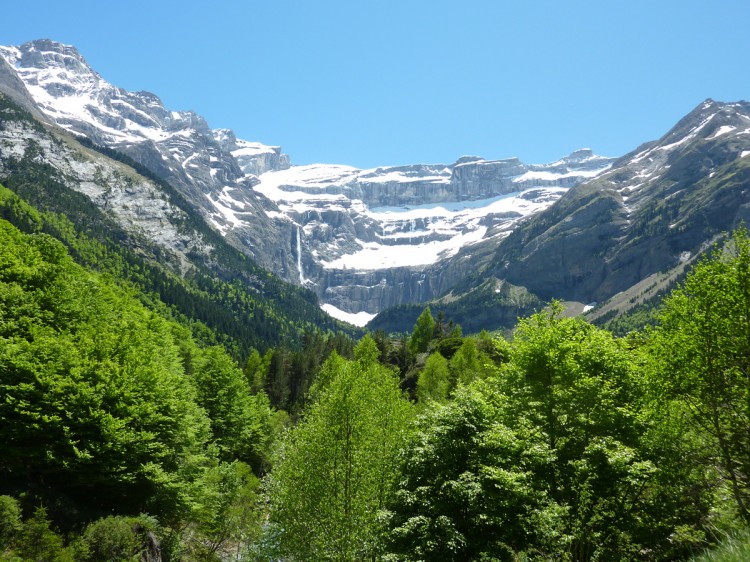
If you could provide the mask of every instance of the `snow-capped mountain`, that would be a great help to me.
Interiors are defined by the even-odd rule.
[[[320,294],[323,301],[349,312],[376,313],[384,308],[405,302],[417,302],[438,294],[454,283],[461,272],[432,267],[480,243],[507,235],[519,220],[547,208],[570,187],[604,172],[613,161],[584,149],[549,165],[525,165],[516,158],[492,161],[476,157],[466,157],[451,165],[418,165],[361,170],[345,166],[320,165],[302,166],[262,174],[253,189],[276,203],[279,217],[295,224],[300,282],[325,287]]]
[[[653,302],[718,238],[737,227],[750,224],[750,102],[722,103],[708,99],[688,114],[659,140],[648,142],[614,162],[606,172],[567,191],[556,203],[517,225],[509,235],[490,247],[481,259],[469,262],[475,269],[453,287],[446,289],[444,297],[428,302],[433,313],[442,312],[469,330],[513,327],[517,319],[552,298],[567,301],[572,311],[585,312],[591,319],[611,319],[645,302]],[[425,304],[384,311],[368,327],[396,331],[410,330]]]
[[[499,246],[494,265],[485,272],[524,286],[542,298],[560,298],[588,303],[601,302],[630,287],[647,277],[692,259],[705,249],[705,244],[719,234],[750,223],[750,102],[722,103],[708,99],[683,118],[659,140],[645,144],[618,160],[607,173],[570,191],[554,206],[518,229]]]
[[[337,165],[292,166],[280,148],[243,140],[227,129],[212,130],[203,118],[193,112],[167,110],[156,95],[146,92],[128,92],[105,81],[74,48],[44,39],[15,47],[0,47],[0,55],[25,86],[40,111],[52,122],[74,134],[86,136],[94,142],[125,153],[177,188],[229,241],[253,257],[260,264],[286,279],[312,288],[332,313],[360,313],[360,322],[388,306],[431,299],[447,289],[465,273],[463,265],[451,264],[451,260],[463,260],[477,247],[507,235],[520,220],[551,206],[567,189],[606,171],[614,160],[600,157],[585,149],[548,165],[527,165],[514,158],[499,161],[467,156],[452,164],[401,166],[363,170]]]
[[[230,130],[211,130],[203,118],[191,111],[174,111],[167,109],[156,95],[148,92],[129,92],[111,84],[94,71],[74,47],[47,40],[36,40],[17,47],[0,47],[0,55],[23,82],[38,108],[50,121],[74,134],[87,137],[97,144],[125,153],[179,189],[187,199],[197,207],[215,227],[225,233],[235,225],[227,221],[221,200],[226,189],[240,190],[244,194],[234,198],[241,201],[245,212],[255,219],[242,247],[264,267],[286,260],[272,255],[284,236],[272,221],[267,219],[264,210],[265,201],[259,201],[250,187],[255,177],[247,174],[288,167],[289,161],[279,148],[240,140]]]

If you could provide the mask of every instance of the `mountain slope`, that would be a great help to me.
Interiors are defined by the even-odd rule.
[[[231,131],[210,129],[203,118],[190,111],[172,111],[165,108],[157,96],[149,92],[128,92],[109,83],[93,70],[74,47],[47,40],[36,40],[17,47],[0,47],[0,54],[23,83],[39,109],[49,120],[72,133],[88,138],[97,144],[112,148],[129,156],[175,187],[217,230],[224,231],[230,228],[221,199],[225,190],[239,190],[242,210],[254,218],[246,227],[241,249],[264,267],[272,270],[275,263],[285,264],[290,258],[276,251],[285,235],[263,211],[263,203],[249,189],[254,177],[246,174],[242,167],[254,171],[287,166],[288,161],[277,148],[237,140]],[[9,89],[6,81],[3,85],[4,92]]]
[[[388,306],[434,298],[463,277],[462,266],[450,264],[479,242],[507,235],[519,219],[546,208],[569,188],[606,170],[612,161],[583,150],[548,165],[525,165],[516,159],[494,160],[466,156],[453,164],[419,165],[359,170],[344,166],[292,167],[281,149],[239,139],[229,130],[213,130],[195,113],[167,110],[156,95],[145,92],[127,92],[107,82],[90,67],[74,47],[40,39],[17,47],[0,47],[0,55],[16,75],[11,89],[17,90],[20,80],[48,119],[67,130],[124,153],[169,183],[207,219],[229,242],[284,279],[309,287],[333,311],[376,313]]]
[[[487,266],[452,289],[449,295],[452,302],[460,302],[492,280],[524,288],[542,300],[559,299],[593,305],[607,300],[660,272],[674,272],[665,276],[673,279],[719,235],[750,221],[750,102],[722,103],[707,99],[657,141],[648,143],[616,161],[606,173],[571,189],[548,209],[528,219],[497,245]],[[387,328],[392,324],[387,313],[372,324]],[[456,321],[472,321],[473,317],[463,315],[459,306]],[[618,314],[628,309],[620,302]],[[633,303],[643,301],[632,295]],[[495,306],[488,297],[487,307]],[[499,321],[494,326],[508,326]],[[410,315],[416,319],[416,308]]]
[[[245,357],[250,347],[263,348],[285,341],[297,341],[306,330],[338,328],[337,324],[320,310],[315,295],[309,291],[286,283],[260,268],[216,233],[172,187],[143,170],[139,173],[127,157],[85,146],[63,132],[44,126],[0,93],[0,181],[22,199],[43,212],[41,222],[26,220],[27,213],[14,212],[18,205],[4,195],[4,217],[21,228],[44,231],[64,241],[78,261],[126,280],[170,307],[187,322],[200,322],[231,348],[237,357]]]
[[[750,189],[746,156],[750,155],[750,103],[725,104],[707,100],[683,119],[661,139],[620,159],[608,173],[569,192],[556,206],[515,232],[501,244],[488,273],[525,286],[543,298],[560,298],[585,302],[601,301],[629,287],[654,272],[676,265],[698,252],[705,241],[719,232],[733,228],[750,217]]]

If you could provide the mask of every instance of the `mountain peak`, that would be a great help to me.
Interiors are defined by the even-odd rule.
[[[20,60],[21,66],[42,69],[57,68],[80,73],[89,73],[96,74],[79,52],[74,46],[64,44],[48,39],[40,39],[25,43],[19,47]]]
[[[697,137],[706,139],[712,138],[740,127],[747,128],[750,117],[750,103],[742,101],[730,103],[716,101],[708,97],[684,117],[658,141],[660,145],[673,146],[680,146],[690,139]],[[716,135],[720,131],[724,132]]]
[[[592,148],[582,148],[572,152],[571,154],[567,156],[568,159],[587,158],[592,157],[594,154]]]

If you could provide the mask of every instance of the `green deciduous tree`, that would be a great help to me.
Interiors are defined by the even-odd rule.
[[[739,515],[750,524],[750,242],[747,231],[743,229],[737,232],[725,248],[715,248],[711,258],[702,260],[688,276],[680,289],[673,292],[665,303],[660,327],[655,331],[652,350],[655,391],[681,404],[698,427],[711,439],[715,453],[715,463],[728,483]]]
[[[0,439],[4,447],[0,462],[0,478],[12,489],[33,489],[44,495],[48,490],[93,509],[117,509],[136,512],[149,509],[162,514],[179,512],[191,473],[205,461],[209,424],[204,411],[195,403],[195,391],[185,374],[169,323],[148,310],[113,281],[87,273],[68,258],[62,245],[45,235],[23,235],[4,221],[0,221],[0,327],[13,327],[0,334]]]
[[[424,368],[418,375],[416,396],[420,403],[435,402],[443,402],[447,399],[451,386],[451,375],[449,369],[448,362],[439,352],[435,352],[428,357]]]
[[[466,385],[478,378],[484,377],[488,371],[487,364],[490,362],[488,357],[478,351],[475,340],[471,338],[466,338],[460,347],[453,356],[450,361],[450,368],[452,375],[454,384],[462,384]]]
[[[412,353],[423,353],[427,351],[429,344],[432,340],[434,335],[435,321],[432,315],[429,306],[419,316],[415,324],[409,343],[409,348]]]
[[[510,394],[508,424],[513,425],[513,419],[524,419],[539,431],[536,436],[552,455],[552,461],[535,477],[535,483],[549,495],[548,512],[557,514],[541,539],[545,549],[561,551],[573,560],[608,559],[614,556],[630,556],[640,547],[634,536],[640,532],[638,510],[647,508],[648,486],[656,468],[640,446],[640,437],[645,428],[638,423],[642,401],[630,350],[608,333],[581,320],[560,317],[561,306],[556,303],[550,309],[521,321],[516,331],[509,364],[504,369],[504,384],[513,390]]]
[[[313,390],[315,401],[306,411],[301,422],[288,435],[277,454],[268,483],[272,525],[268,532],[276,533],[278,550],[277,554],[291,560],[363,560],[377,552],[378,513],[392,492],[395,479],[395,455],[404,438],[411,405],[402,397],[395,374],[373,359],[380,354],[377,347],[368,336],[355,351],[358,360],[347,361],[334,354],[326,364]]]
[[[197,402],[207,413],[211,421],[212,435],[220,450],[222,459],[226,461],[238,459],[251,463],[259,470],[270,435],[270,407],[267,396],[262,391],[251,396],[249,387],[240,369],[221,347],[212,347],[195,351],[192,378],[197,391]]]
[[[190,554],[200,560],[218,560],[220,551],[229,549],[238,555],[237,560],[245,553],[252,542],[258,538],[265,513],[262,511],[259,492],[260,482],[249,466],[241,462],[236,461],[232,463],[222,463],[207,469],[195,483],[195,500],[191,518],[193,524],[186,534]]]
[[[510,359],[492,373],[457,387],[454,400],[423,417],[401,460],[402,479],[390,509],[390,552],[396,560],[513,560],[520,556],[577,561],[634,559],[645,549],[655,553],[673,532],[662,528],[660,537],[651,532],[650,514],[657,510],[654,486],[661,474],[649,449],[643,446],[642,436],[649,426],[641,420],[643,407],[632,351],[607,333],[580,320],[561,318],[556,305],[519,323],[512,346],[502,345],[503,357]]]
[[[21,527],[21,510],[17,500],[6,495],[0,496],[0,557],[5,550],[10,548],[15,537]]]
[[[159,526],[155,519],[142,515],[138,517],[116,516],[109,516],[93,522],[87,526],[83,533],[83,543],[86,548],[85,562],[111,562],[153,560],[159,555],[159,542],[156,536]]]
[[[502,423],[502,397],[488,388],[460,387],[453,401],[446,406],[439,406],[419,419],[418,430],[400,456],[401,476],[397,490],[389,504],[387,520],[389,528],[386,539],[391,559],[412,561],[423,560],[457,561],[462,560],[510,560],[513,552],[520,551],[532,542],[533,531],[532,514],[541,505],[542,492],[534,489],[532,478],[536,467],[548,460],[545,448],[528,446],[519,435]]]

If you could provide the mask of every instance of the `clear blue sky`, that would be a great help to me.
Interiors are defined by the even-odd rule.
[[[232,127],[241,138],[281,145],[295,164],[330,162],[365,167],[414,163],[449,163],[466,154],[495,158],[517,156],[528,163],[550,162],[582,146],[608,156],[620,156],[645,141],[657,138],[706,97],[726,102],[750,98],[750,0],[555,0],[369,1],[365,0],[167,1],[38,0],[5,2],[0,11],[0,44],[15,45],[41,37],[75,45],[104,79],[127,89],[156,92],[170,109],[191,109],[206,117],[211,127]]]

